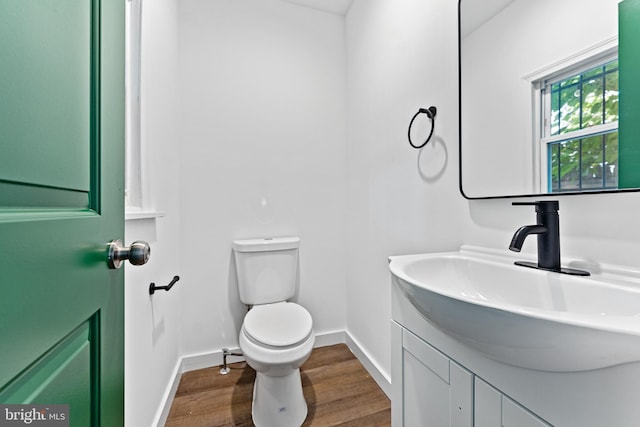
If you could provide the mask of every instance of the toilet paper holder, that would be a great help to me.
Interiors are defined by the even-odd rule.
[[[173,287],[176,282],[180,280],[180,276],[175,275],[169,284],[165,286],[157,286],[154,282],[150,283],[149,290],[149,294],[152,295],[154,294],[156,290],[163,290],[168,291]]]

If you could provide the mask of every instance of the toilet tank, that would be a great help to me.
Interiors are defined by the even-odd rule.
[[[299,237],[285,237],[283,238],[272,238],[241,240],[233,240],[233,246],[239,289],[240,299],[243,303],[251,305],[265,304],[283,301],[295,296],[298,261],[298,249],[300,241]]]

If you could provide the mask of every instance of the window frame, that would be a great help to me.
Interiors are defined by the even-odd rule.
[[[563,192],[553,192],[550,183],[548,148],[549,144],[561,141],[570,141],[608,133],[618,128],[618,122],[607,123],[556,135],[550,135],[551,124],[549,120],[551,109],[551,98],[550,89],[552,84],[610,62],[618,57],[618,41],[615,37],[578,53],[566,59],[553,64],[539,71],[524,77],[531,83],[532,92],[533,146],[534,174],[533,181],[538,183],[540,192],[551,194],[562,194]],[[570,192],[578,192],[601,191],[608,188],[595,188],[593,189],[576,189],[566,190]]]
[[[125,209],[126,213],[143,211],[144,206],[142,164],[141,111],[141,35],[142,7],[141,0],[126,0],[126,34],[125,53],[126,57],[125,78],[126,95],[125,120]]]
[[[143,115],[143,90],[142,83],[143,61],[142,56],[143,0],[126,0],[125,21],[125,127],[125,220],[144,220],[165,217],[165,212],[159,211],[152,206],[150,179],[149,174],[150,170],[147,159],[148,143],[145,139],[142,127]]]

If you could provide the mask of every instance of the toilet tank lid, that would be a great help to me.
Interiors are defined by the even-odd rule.
[[[295,249],[299,247],[300,241],[300,237],[280,237],[278,238],[260,238],[254,239],[234,240],[232,245],[235,252],[250,252],[273,251]]]

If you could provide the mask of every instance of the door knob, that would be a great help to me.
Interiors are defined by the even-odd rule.
[[[127,260],[133,265],[141,265],[146,264],[150,256],[150,247],[148,243],[143,241],[135,241],[128,247],[124,247],[121,240],[117,239],[110,242],[108,249],[108,264],[110,269],[116,269],[120,268],[122,261]]]

